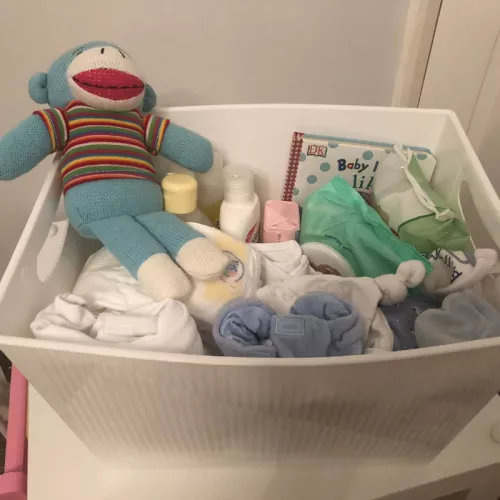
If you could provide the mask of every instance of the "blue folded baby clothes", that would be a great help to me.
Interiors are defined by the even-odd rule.
[[[287,315],[279,315],[261,301],[252,299],[238,299],[229,303],[220,311],[213,328],[214,339],[224,355],[242,357],[328,357],[363,353],[364,325],[362,317],[346,302],[332,295],[317,293],[312,293],[299,298],[294,304]]]
[[[440,309],[429,309],[418,316],[415,325],[416,340],[419,347],[428,347],[496,337],[500,336],[500,312],[491,304],[471,290],[465,290],[460,292],[453,293],[445,298]]]
[[[398,351],[419,348],[415,336],[415,324],[417,317],[425,311],[431,308],[437,308],[441,305],[436,301],[430,299],[414,297],[407,297],[404,301],[398,304],[387,306],[382,305],[380,308],[386,319],[394,335],[394,340],[393,351]]]

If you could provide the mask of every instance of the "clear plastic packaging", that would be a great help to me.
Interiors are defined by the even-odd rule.
[[[423,262],[428,273],[431,269],[431,265],[415,248],[395,236],[381,218],[343,178],[337,176],[329,183],[308,197],[304,206],[301,226],[300,243],[316,242],[326,244],[338,252],[346,259],[356,276],[377,277],[384,274],[395,274],[400,264],[405,261],[416,260]]]
[[[465,250],[470,244],[470,237],[464,222],[458,218],[447,202],[432,188],[419,165],[418,157],[409,150],[404,150],[399,146],[395,146],[393,150],[381,164],[375,181],[373,193],[381,215],[391,228],[396,231],[401,239],[411,244],[421,252],[428,254],[437,249],[456,251]]]
[[[224,167],[222,154],[214,150],[214,160],[212,168],[208,172],[196,174],[195,177],[198,183],[198,206],[203,213],[207,215],[211,222],[215,227],[219,227],[220,210],[224,197]]]

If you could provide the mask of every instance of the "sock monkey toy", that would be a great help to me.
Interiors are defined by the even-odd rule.
[[[60,164],[66,214],[70,222],[82,236],[99,239],[140,282],[154,299],[181,298],[190,293],[189,279],[174,262],[190,275],[200,279],[208,279],[219,275],[227,264],[227,257],[204,237],[173,215],[163,211],[163,195],[149,155],[159,153],[195,172],[205,172],[211,168],[213,160],[212,146],[208,140],[163,118],[150,114],[156,103],[156,96],[152,88],[144,82],[129,55],[113,44],[102,42],[90,42],[67,52],[53,63],[48,72],[35,74],[29,82],[30,97],[38,103],[51,105],[48,109],[37,111],[4,136],[0,143],[0,180],[10,180],[27,173],[49,154],[58,151],[62,153]]]

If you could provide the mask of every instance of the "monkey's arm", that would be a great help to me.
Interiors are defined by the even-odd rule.
[[[167,127],[163,140],[161,144],[160,153],[173,161],[194,172],[207,172],[212,167],[213,161],[213,153],[212,146],[209,140],[189,130],[171,123]]]
[[[194,172],[207,172],[213,166],[213,153],[212,146],[209,140],[183,127],[173,124],[169,120],[152,115],[148,115],[145,119],[145,130],[146,144],[150,150],[155,154],[159,153],[171,160]]]
[[[32,169],[49,154],[54,151],[50,134],[42,118],[37,115],[32,115],[26,119],[0,139],[0,180],[12,180],[28,172]]]

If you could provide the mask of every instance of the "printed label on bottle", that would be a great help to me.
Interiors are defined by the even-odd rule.
[[[246,244],[247,243],[257,243],[259,239],[259,223],[256,223],[251,229],[248,233],[245,239]]]

